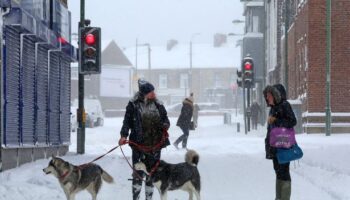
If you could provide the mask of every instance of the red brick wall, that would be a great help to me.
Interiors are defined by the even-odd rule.
[[[326,69],[326,8],[324,0],[310,0],[298,13],[294,24],[289,33],[289,86],[290,96],[293,100],[300,95],[307,91],[307,98],[302,102],[304,103],[303,110],[311,112],[325,112],[325,101],[326,87],[325,83]],[[331,100],[332,112],[350,112],[350,67],[348,66],[350,53],[350,0],[338,0],[332,2],[332,55],[331,78]],[[306,68],[305,56],[307,56],[308,68]],[[307,46],[307,50],[305,52],[305,46]]]
[[[308,60],[308,25],[308,7],[306,4],[303,8],[298,10],[297,16],[289,32],[289,42],[288,40],[289,48],[289,55],[288,59],[289,69],[289,98],[293,99],[297,99],[303,96],[304,93],[307,93],[307,78],[308,62],[305,61]],[[302,98],[303,106],[302,110],[306,111],[308,102],[306,98]]]
[[[350,49],[350,0],[337,0],[333,1],[332,8],[332,27],[332,62],[331,77],[332,83],[331,91],[332,97],[331,101],[332,107],[332,112],[350,112],[350,86],[349,82],[350,78],[350,69],[349,65]]]

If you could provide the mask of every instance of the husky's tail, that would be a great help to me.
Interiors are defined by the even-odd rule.
[[[102,179],[108,183],[113,183],[114,181],[113,177],[107,173],[107,172],[102,169]]]
[[[197,166],[199,162],[199,155],[196,151],[192,150],[188,150],[185,156],[185,161],[189,164],[193,166]]]

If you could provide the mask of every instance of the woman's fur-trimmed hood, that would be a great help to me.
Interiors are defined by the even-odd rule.
[[[193,101],[189,98],[185,98],[183,102],[183,104],[187,104],[193,107]]]
[[[274,99],[276,104],[279,104],[282,100],[281,94],[279,90],[274,86],[269,85],[267,86],[266,86],[263,92],[264,96],[265,99],[267,104],[268,104],[267,99],[266,101],[267,93],[271,93]]]

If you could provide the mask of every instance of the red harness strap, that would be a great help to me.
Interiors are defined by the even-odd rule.
[[[153,146],[149,146],[141,145],[132,141],[129,140],[124,143],[126,144],[130,144],[130,145],[135,147],[136,148],[140,151],[146,153],[154,152],[161,149],[166,141],[168,139],[169,135],[166,129],[164,129],[162,138],[160,142]]]
[[[151,170],[149,174],[149,176],[152,176],[157,169],[158,169],[160,162],[160,161],[159,159]]]
[[[63,174],[58,178],[62,180],[69,174],[70,171],[69,170]]]

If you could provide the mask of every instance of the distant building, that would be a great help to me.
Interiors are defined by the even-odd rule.
[[[156,87],[158,97],[168,105],[182,102],[183,98],[189,96],[190,92],[193,91],[196,102],[214,102],[218,103],[225,108],[231,108],[235,106],[236,99],[234,95],[236,91],[236,71],[240,66],[241,58],[240,47],[236,47],[235,43],[231,40],[226,41],[225,35],[216,35],[214,44],[193,44],[192,49],[192,70],[190,66],[190,44],[178,44],[176,40],[168,42],[168,45],[160,46],[154,46],[150,45],[150,53],[147,46],[139,46],[137,51],[135,47],[127,49],[125,52],[130,61],[134,61],[135,73],[135,81],[139,78],[144,78],[151,81]],[[150,67],[149,64],[149,52],[150,54]],[[192,91],[190,87],[192,82]],[[191,80],[191,71],[192,73],[192,81]]]
[[[242,58],[248,55],[253,58],[254,62],[254,73],[255,85],[252,91],[252,96],[251,101],[255,100],[261,105],[265,102],[262,97],[262,93],[264,82],[264,37],[263,33],[265,24],[264,23],[264,2],[262,0],[258,1],[249,1],[244,4],[244,11],[243,15],[245,16],[245,34],[243,38],[242,49]]]

